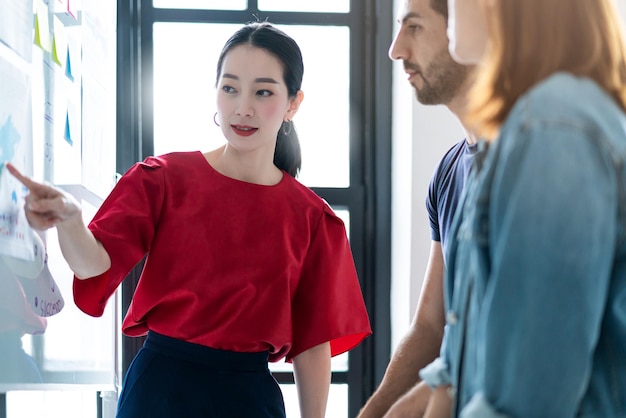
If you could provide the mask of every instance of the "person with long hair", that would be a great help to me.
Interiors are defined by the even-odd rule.
[[[441,357],[421,371],[422,376],[435,390],[425,417],[626,417],[626,49],[622,26],[613,0],[450,0],[450,50],[459,62],[479,64],[476,83],[470,92],[469,109],[465,122],[484,139],[463,204],[454,222],[445,289],[447,325]]]
[[[83,224],[80,206],[65,192],[22,176],[13,165],[7,168],[30,189],[25,206],[29,224],[38,229],[56,227],[63,255],[74,273],[74,300],[80,309],[93,316],[101,315],[110,296],[134,266],[145,257],[142,274],[122,326],[125,335],[148,337],[128,370],[119,399],[117,417],[286,417],[280,388],[268,369],[268,361],[293,361],[302,417],[320,418],[324,417],[331,376],[330,358],[357,346],[371,331],[344,225],[325,201],[295,179],[301,164],[300,149],[292,121],[302,100],[303,59],[296,41],[268,22],[246,24],[226,42],[217,63],[217,112],[213,119],[220,127],[227,144],[210,152],[178,152],[148,158],[134,165],[124,174],[88,225]]]

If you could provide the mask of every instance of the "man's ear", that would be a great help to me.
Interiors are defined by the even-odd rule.
[[[288,120],[292,120],[293,118],[297,112],[304,98],[304,94],[302,90],[299,90],[294,98],[290,99],[290,105],[288,110],[285,116],[285,120],[288,121]]]

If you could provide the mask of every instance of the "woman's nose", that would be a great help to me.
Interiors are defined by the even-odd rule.
[[[242,98],[239,102],[236,110],[236,114],[240,116],[249,117],[253,116],[254,113],[252,105],[250,100],[245,98]]]

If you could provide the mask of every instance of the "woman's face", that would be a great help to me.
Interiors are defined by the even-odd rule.
[[[299,104],[299,97],[290,99],[283,75],[283,67],[280,61],[265,50],[248,45],[242,45],[234,48],[225,56],[217,86],[217,105],[219,122],[225,137],[231,145],[240,150],[267,148],[273,153],[278,131],[284,121],[292,119]]]
[[[448,11],[449,11],[447,32],[449,40],[449,51],[453,58],[458,62],[464,64],[476,64],[480,62],[486,48],[488,38],[485,18],[482,10],[481,0],[448,0]]]

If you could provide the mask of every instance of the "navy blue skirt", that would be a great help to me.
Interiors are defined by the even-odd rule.
[[[268,353],[242,353],[220,350],[167,337],[150,331],[147,339],[133,361],[127,373],[118,403],[117,418],[139,418],[143,417],[158,418],[206,418],[210,417],[231,418],[285,418],[285,409],[280,387],[268,369]]]

